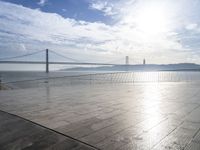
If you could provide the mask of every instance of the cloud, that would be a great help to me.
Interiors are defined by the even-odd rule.
[[[198,25],[195,23],[190,23],[192,24],[188,24],[186,27],[187,30],[192,30],[197,29]]]
[[[90,4],[90,8],[96,10],[101,11],[105,14],[103,15],[110,16],[117,14],[116,13],[113,8],[113,5],[109,3],[106,1],[99,1],[91,3]]]
[[[137,16],[149,6],[154,10],[154,4],[150,5],[149,1],[136,1],[131,0],[127,1],[120,1],[117,3],[111,3],[103,0],[102,3],[96,1],[90,6],[91,8],[103,11],[107,15],[112,15],[118,21],[111,26],[101,22],[89,22],[68,18],[64,18],[55,13],[48,13],[33,9],[28,8],[18,5],[0,1],[0,48],[9,50],[19,48],[19,44],[23,43],[28,51],[29,49],[33,50],[35,49],[39,50],[47,48],[58,51],[76,58],[84,59],[88,61],[105,61],[111,59],[113,59],[128,55],[136,59],[141,59],[146,58],[149,63],[170,63],[183,62],[189,57],[194,58],[190,47],[184,45],[181,38],[175,29],[182,27],[176,22],[180,22],[172,19],[175,16],[173,14],[175,10],[170,7],[173,13],[166,17],[169,21],[171,18],[173,22],[163,22],[163,27],[167,26],[165,30],[159,30],[159,33],[151,32],[151,29],[155,30],[154,24],[161,23],[155,19],[149,21],[151,26],[150,27],[143,23],[147,20],[138,20]],[[159,12],[165,11],[165,5],[158,3],[163,10]],[[143,14],[140,16],[145,16],[147,14]],[[24,49],[22,45],[20,49]]]
[[[68,11],[66,9],[62,9],[63,13],[64,12]]]
[[[48,0],[39,0],[39,2],[37,4],[41,6],[45,6],[47,4]]]
[[[27,50],[25,44],[21,43],[19,44],[20,48],[18,49],[22,49],[21,50],[26,52]]]

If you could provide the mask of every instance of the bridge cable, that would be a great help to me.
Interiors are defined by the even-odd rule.
[[[57,55],[66,59],[71,60],[75,62],[80,62],[85,63],[81,61],[73,58],[68,57],[54,51],[50,50],[49,51]],[[110,63],[105,63],[108,64]],[[121,60],[122,60],[122,59],[121,58]]]
[[[7,60],[11,59],[24,57],[36,54],[42,52],[44,52],[44,50],[39,50],[41,51],[37,51],[35,52],[22,55],[15,56],[11,57],[8,57],[0,58],[0,61],[5,60]]]
[[[81,62],[79,60],[68,57],[54,51],[50,50],[49,51],[55,54],[68,60],[71,60],[77,62]]]

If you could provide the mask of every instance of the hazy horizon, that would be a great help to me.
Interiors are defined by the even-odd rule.
[[[139,64],[145,58],[149,64],[164,64],[187,63],[193,63],[200,64],[199,33],[200,35],[200,15],[198,12],[200,8],[200,0],[182,0],[178,1],[168,0],[165,1],[161,0],[129,0],[125,1],[121,0],[75,0],[62,1],[44,0],[36,0],[32,1],[18,0],[0,0],[0,58],[16,56],[31,53],[36,51],[48,49],[83,62],[103,62],[124,63],[124,57],[129,55],[131,64]],[[8,65],[0,64],[0,70],[8,69],[13,70],[17,68],[17,70],[43,70],[44,66],[36,65]],[[26,58],[24,60],[40,61],[45,59],[44,54]],[[50,61],[62,61],[61,57],[52,56]],[[65,68],[65,66],[54,65],[53,70]]]

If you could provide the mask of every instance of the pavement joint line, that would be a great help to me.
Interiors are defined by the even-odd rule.
[[[102,150],[90,144],[77,139],[70,136],[57,131],[49,128],[47,127],[32,121],[22,117],[15,114],[10,113],[2,110],[0,110],[0,112],[2,112],[10,115],[13,116],[17,117],[21,119],[29,122],[41,127],[56,133],[71,139],[83,144],[88,146],[92,148],[98,150]]]

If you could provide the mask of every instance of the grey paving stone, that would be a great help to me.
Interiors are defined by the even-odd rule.
[[[62,133],[73,137],[98,147],[106,150],[113,149],[157,149],[161,150],[193,147],[198,147],[200,122],[199,118],[200,114],[200,83],[186,82],[177,82],[165,83],[160,83],[112,84],[81,85],[56,87],[36,88],[12,90],[8,91],[0,91],[0,110],[15,114]],[[13,120],[0,115],[0,119],[4,117],[4,121],[0,122],[0,126],[10,123],[16,124],[16,129],[20,126],[26,126],[26,124],[20,124],[18,120]],[[18,129],[11,132],[5,131],[2,126],[0,129],[0,142],[4,142],[4,136],[10,137],[14,134],[18,133]],[[63,149],[65,142],[61,139],[56,143],[52,143],[51,150],[62,143],[59,148]],[[25,144],[30,144],[25,140]],[[1,135],[4,131],[5,135]]]
[[[35,124],[29,121],[23,119],[16,116],[11,115],[4,112],[0,111],[0,123],[1,121],[0,128],[0,149],[3,150],[51,150],[55,149],[60,150],[74,149],[79,150],[89,150],[96,149],[78,141],[62,135],[48,129]]]

